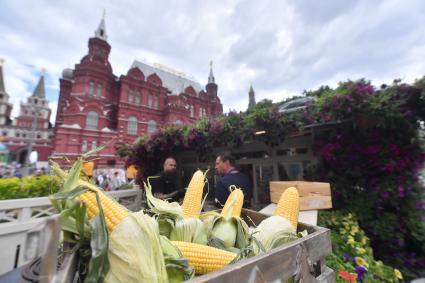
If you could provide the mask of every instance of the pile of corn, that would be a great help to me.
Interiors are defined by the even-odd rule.
[[[265,224],[272,219],[279,218],[280,223],[273,222],[274,229],[278,231],[274,234],[270,235],[269,231],[257,231],[252,235],[252,231],[241,217],[242,208],[244,200],[244,195],[241,189],[235,187],[229,188],[231,192],[223,208],[220,213],[214,212],[201,213],[203,203],[202,202],[206,180],[205,175],[202,171],[198,170],[193,175],[188,187],[181,206],[182,213],[174,215],[174,221],[177,223],[190,219],[201,219],[205,227],[205,231],[207,235],[207,244],[201,244],[181,239],[172,242],[181,252],[184,258],[188,260],[190,266],[195,269],[195,273],[199,275],[218,270],[240,259],[245,258],[239,253],[245,249],[254,246],[257,241],[252,240],[257,237],[256,233],[263,235],[266,240],[263,245],[261,237],[258,239],[261,246],[254,247],[252,253],[247,256],[254,256],[262,252],[265,252],[284,243],[297,238],[296,230],[298,221],[299,207],[299,197],[297,189],[292,187],[287,189],[282,195],[273,216],[266,219],[261,223]],[[170,211],[165,208],[168,204],[163,203],[155,207],[151,207],[156,211]],[[149,185],[145,184],[146,191],[149,193],[151,189]],[[281,242],[283,234],[286,241]],[[196,228],[192,228],[188,233],[190,233]],[[276,244],[276,239],[279,239],[278,244]],[[267,242],[272,242],[271,246]],[[288,232],[290,235],[288,239]]]
[[[85,208],[86,218],[83,223],[75,221],[75,231],[68,226],[63,230],[74,231],[76,239],[96,234],[93,223],[101,218],[107,230],[107,251],[109,266],[105,264],[103,276],[100,271],[97,281],[114,282],[180,282],[194,276],[216,271],[243,258],[257,255],[297,238],[296,229],[298,220],[299,202],[298,191],[294,188],[288,188],[282,195],[273,216],[266,219],[257,227],[251,227],[240,217],[245,196],[240,188],[229,188],[231,192],[221,212],[209,212],[201,214],[203,203],[204,187],[206,183],[205,173],[199,170],[195,172],[189,184],[182,205],[153,198],[149,183],[145,185],[151,216],[142,212],[132,213],[108,196],[93,184],[81,179],[75,171],[79,170],[76,165],[68,172],[61,170],[57,164],[53,164],[54,173],[64,179],[64,187],[61,197],[67,192],[70,196],[65,203],[69,203],[64,206],[59,204],[58,199],[52,198],[56,208],[63,213],[80,202]],[[81,227],[92,227],[90,233],[82,233]],[[81,165],[85,158],[81,158]],[[92,255],[92,262],[96,258]]]

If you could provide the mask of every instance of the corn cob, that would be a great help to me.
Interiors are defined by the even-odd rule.
[[[196,274],[203,274],[221,269],[222,268],[227,265],[234,260],[237,254],[227,251],[216,248],[203,245],[185,242],[177,241],[171,241],[180,251],[184,257],[188,260],[190,266],[194,268]]]
[[[292,225],[295,229],[297,228],[299,212],[299,193],[295,187],[288,187],[282,194],[280,198],[274,214],[285,218],[289,220]]]
[[[78,180],[79,185],[89,188],[97,192],[101,203],[105,219],[109,233],[111,233],[115,228],[129,213],[127,209],[122,206],[114,200],[109,197],[101,190],[94,185],[88,182],[82,180]],[[80,200],[86,204],[88,217],[91,219],[98,215],[99,209],[96,199],[96,194],[91,191],[80,194]]]
[[[223,215],[225,215],[228,209],[232,209],[232,214],[230,214],[234,217],[240,217],[241,212],[244,200],[244,196],[242,190],[238,189],[234,189],[230,194],[228,197],[224,206],[221,213]]]
[[[185,218],[192,218],[190,217],[198,218],[200,214],[201,210],[203,192],[204,184],[204,174],[201,170],[197,170],[193,175],[186,192],[182,205],[183,214]]]

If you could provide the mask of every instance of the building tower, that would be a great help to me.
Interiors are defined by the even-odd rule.
[[[65,156],[71,160],[77,156],[87,151],[109,142],[116,137],[116,126],[119,83],[113,73],[109,58],[111,47],[107,40],[107,35],[104,15],[93,35],[88,41],[88,52],[73,69],[64,69],[60,81],[60,89],[57,113],[55,123],[54,156]],[[105,161],[114,161],[115,148],[110,145],[97,155]]]
[[[19,115],[13,122],[16,129],[15,136],[20,139],[21,143],[23,142],[24,146],[16,151],[18,162],[27,165],[29,161],[28,156],[34,149],[38,154],[38,161],[44,163],[47,167],[47,160],[51,153],[52,149],[51,138],[52,140],[52,126],[50,122],[51,109],[46,98],[45,85],[44,70],[43,70],[39,80],[31,96],[28,98],[26,103],[21,102],[20,107]]]
[[[222,105],[218,96],[218,87],[216,83],[215,82],[215,78],[214,76],[212,67],[213,63],[214,62],[210,61],[210,70],[208,80],[208,84],[206,85],[206,89],[207,95],[209,99],[211,102],[211,111],[210,115],[213,116],[217,116],[222,114],[223,112]]]
[[[255,97],[255,93],[253,89],[252,84],[250,85],[249,94],[249,99],[248,110],[252,110],[255,107],[256,103]]]
[[[3,66],[4,60],[0,58],[0,125],[2,126],[11,124],[11,121],[10,116],[12,108],[12,104],[10,103],[9,102],[9,96],[6,91],[5,86],[3,74]]]

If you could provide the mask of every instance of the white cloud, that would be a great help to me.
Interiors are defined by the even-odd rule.
[[[395,77],[410,80],[421,77],[425,72],[425,65],[420,63],[425,54],[425,31],[422,27],[425,2],[419,0],[357,1],[351,0],[305,1],[254,0],[206,1],[150,1],[128,0],[119,2],[71,0],[61,1],[29,0],[27,1],[0,1],[0,56],[6,59],[4,70],[7,91],[15,105],[14,114],[18,111],[18,102],[26,100],[37,82],[41,68],[47,68],[46,85],[48,98],[52,106],[58,98],[58,82],[63,68],[72,67],[87,53],[87,41],[99,24],[102,9],[106,7],[106,24],[108,40],[112,47],[110,59],[114,72],[118,76],[127,72],[134,59],[159,62],[193,76],[204,86],[207,79],[210,59],[214,61],[214,71],[224,109],[246,110],[248,102],[248,90],[251,83],[256,91],[257,101],[267,98],[277,101],[293,95],[299,95],[305,89],[312,89],[324,84],[336,85],[338,81],[364,77],[375,82],[391,82]]]

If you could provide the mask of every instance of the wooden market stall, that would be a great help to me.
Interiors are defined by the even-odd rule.
[[[176,155],[178,169],[182,174],[181,182],[183,186],[187,184],[192,173],[197,169],[210,169],[209,179],[210,185],[210,197],[214,196],[212,192],[217,177],[214,171],[214,165],[217,154],[224,152],[229,152],[236,158],[236,164],[239,169],[250,177],[253,185],[253,198],[252,205],[254,209],[259,209],[270,203],[269,181],[282,180],[302,180],[304,171],[307,166],[316,162],[312,149],[313,139],[313,135],[311,130],[294,133],[286,137],[282,143],[276,146],[271,146],[258,141],[248,142],[241,146],[236,148],[229,148],[223,147],[215,148],[212,153],[201,157],[194,151],[185,151],[181,152]]]

